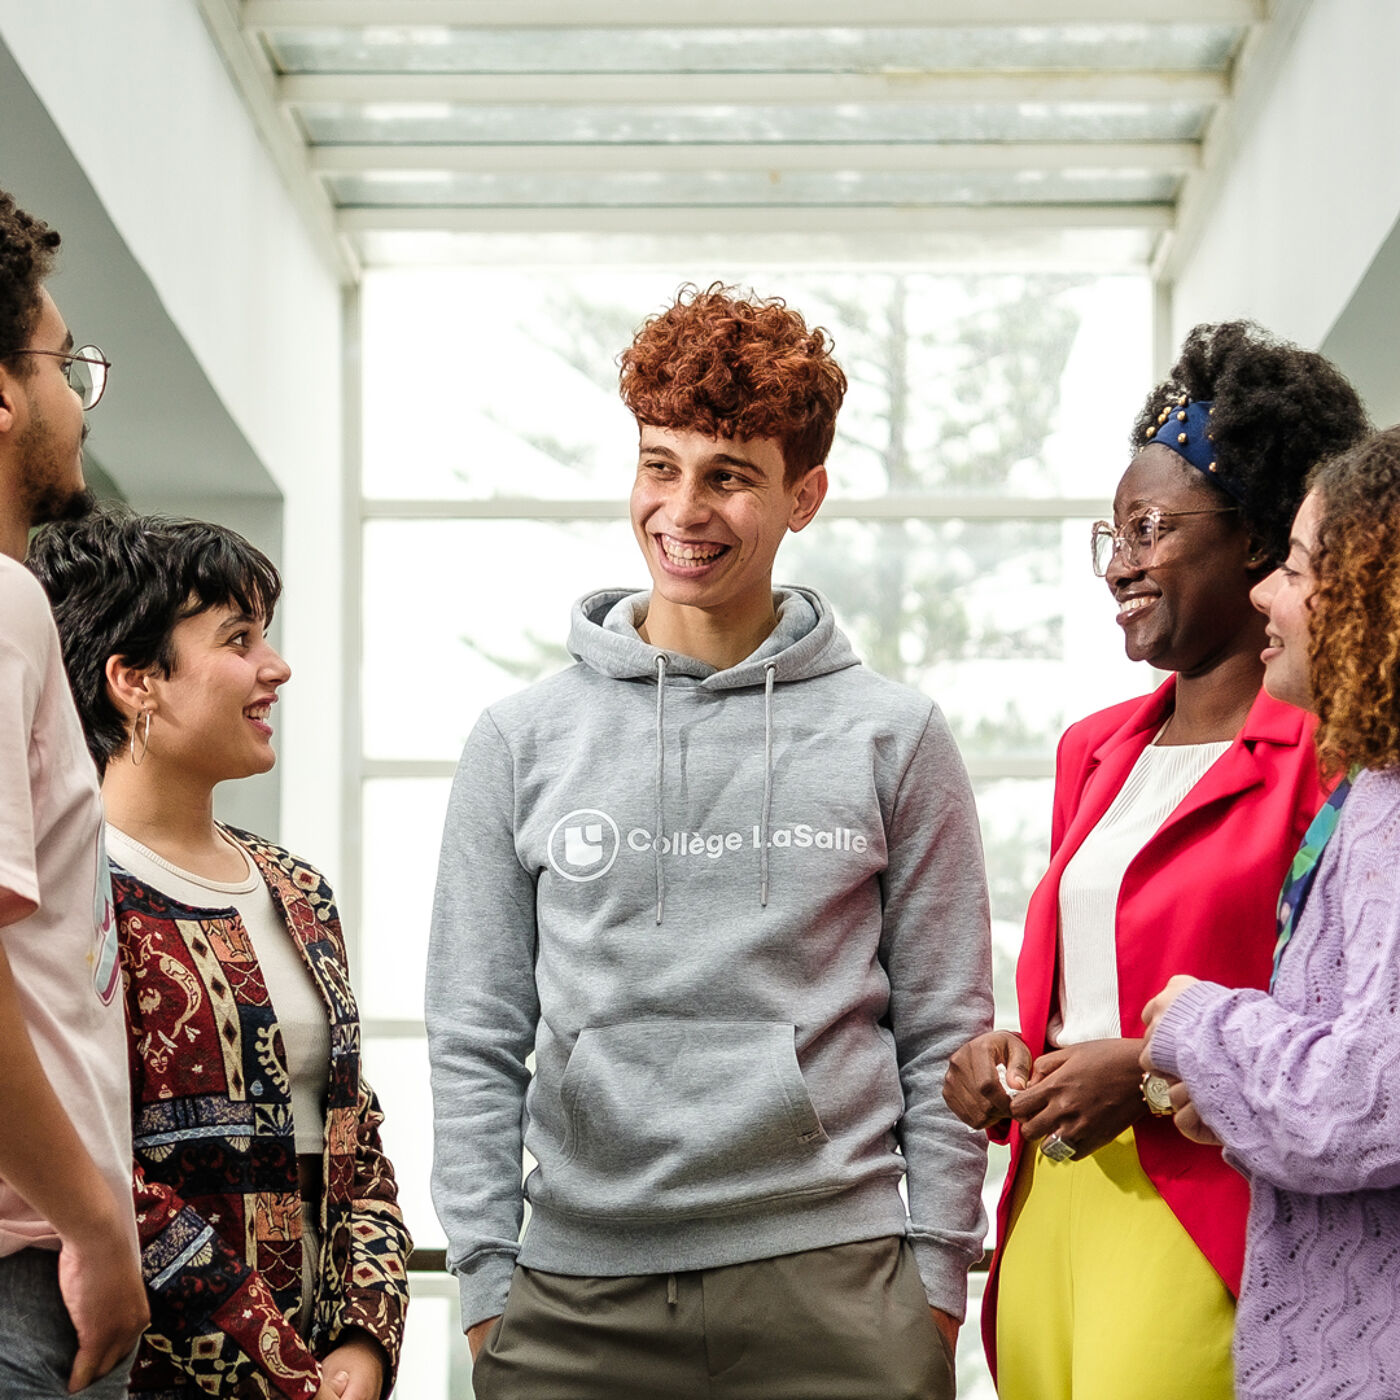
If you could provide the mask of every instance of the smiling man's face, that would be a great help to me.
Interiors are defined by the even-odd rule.
[[[638,468],[631,496],[631,521],[653,581],[653,608],[698,608],[719,622],[740,625],[771,607],[772,573],[776,552],[789,530],[802,530],[815,513],[825,492],[825,468],[817,467],[793,483],[787,482],[783,451],[777,438],[714,439],[696,431],[640,425]]]

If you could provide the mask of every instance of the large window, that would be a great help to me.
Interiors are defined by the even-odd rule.
[[[898,267],[779,273],[737,266],[704,274],[781,296],[830,331],[852,384],[829,465],[833,488],[816,524],[783,546],[777,577],[822,588],[864,660],[938,700],[959,739],[977,790],[992,894],[999,1017],[1014,1023],[1012,971],[1026,900],[1047,859],[1054,742],[1069,719],[1144,689],[1151,677],[1125,662],[1106,589],[1089,571],[1088,523],[1105,512],[1127,456],[1127,432],[1150,377],[1150,292],[1145,278],[1015,274],[939,275]],[[352,760],[360,877],[358,966],[369,1068],[389,1112],[386,1138],[399,1170],[410,1225],[421,1248],[444,1244],[426,1192],[432,1129],[421,1012],[431,888],[449,781],[462,743],[483,706],[569,663],[564,644],[571,600],[597,586],[645,586],[646,572],[627,527],[625,502],[635,460],[635,427],[617,399],[615,357],[643,316],[661,308],[693,270],[526,272],[494,268],[371,272],[362,289],[363,381],[360,739]],[[468,1394],[453,1288],[446,1280],[419,1278],[403,1392],[421,1400]],[[964,1396],[990,1395],[975,1328],[978,1283],[960,1360]],[[996,1160],[986,1196],[992,1204],[1005,1162]]]

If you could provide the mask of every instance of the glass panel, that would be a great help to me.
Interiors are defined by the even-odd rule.
[[[1067,719],[1143,689],[1146,673],[1125,663],[1109,617],[1110,594],[1088,569],[1087,522],[867,522],[828,520],[787,543],[778,577],[806,582],[826,592],[858,650],[876,669],[924,689],[940,701],[969,756],[1049,755]],[[366,656],[364,699],[366,752],[374,758],[454,759],[481,709],[536,678],[570,664],[565,645],[571,602],[594,587],[647,585],[644,566],[625,523],[518,521],[376,522],[367,525],[365,556]],[[401,669],[384,661],[400,655],[433,656],[433,685],[405,685]],[[529,561],[502,586],[502,559]]]
[[[898,230],[841,232],[818,229],[803,233],[754,232],[737,239],[731,234],[656,233],[647,225],[625,234],[503,232],[499,233],[371,229],[350,235],[365,266],[376,269],[489,267],[495,269],[592,267],[601,268],[687,267],[685,276],[708,275],[735,263],[737,246],[750,265],[781,269],[785,277],[800,268],[825,267],[858,262],[984,273],[996,268],[1044,272],[1056,268],[1097,276],[1113,273],[1138,275],[1151,259],[1159,234],[1145,228],[1059,228],[987,229],[904,232]]]
[[[621,501],[631,477],[636,430],[616,398],[614,358],[644,314],[665,304],[686,273],[663,269],[543,278],[511,270],[371,274],[365,286],[365,490],[383,496],[615,498],[617,521],[370,520],[364,535],[365,750],[373,758],[454,760],[480,708],[568,661],[563,648],[571,600],[591,587],[646,582]],[[1150,379],[1147,279],[985,273],[962,277],[891,271],[745,274],[733,278],[782,295],[832,332],[852,383],[831,465],[833,507],[844,497],[1059,494],[1108,500],[1128,453],[1127,429]],[[1089,572],[1088,521],[825,520],[786,543],[778,575],[822,586],[867,660],[939,699],[975,767],[1010,757],[1047,760],[1066,721],[1147,687],[1151,674],[1124,661],[1106,587]],[[371,779],[364,788],[365,914],[365,1017],[408,1018],[419,1014],[427,925],[446,779]],[[996,992],[1000,1024],[1014,1023],[1013,971],[1026,901],[1047,860],[1052,781],[981,778],[976,786],[993,901]],[[397,1165],[409,1224],[425,1249],[444,1244],[428,1196],[432,1117],[423,1041],[369,1037],[365,1062],[387,1108],[386,1142]],[[453,1300],[447,1310],[422,1309],[421,1394],[465,1393]],[[980,1356],[975,1307],[958,1358],[963,1395],[991,1397]],[[406,683],[401,658],[431,657],[431,684]],[[1006,1154],[997,1152],[986,1191],[993,1207]],[[452,1336],[453,1360],[432,1350]]]
[[[363,905],[359,1005],[362,1019],[421,1019],[423,1012],[427,945],[439,848],[450,787],[449,779],[367,780],[363,790]]]
[[[1145,276],[1088,278],[1073,275],[765,272],[710,261],[704,274],[783,296],[812,322],[829,328],[850,384],[829,464],[832,501],[900,494],[1102,496],[1106,505],[1126,460],[1128,430],[1150,381],[1150,287]],[[695,268],[597,271],[547,277],[497,269],[424,269],[371,272],[364,283],[364,486],[369,497],[469,499],[510,496],[619,499],[629,490],[635,459],[635,425],[617,398],[616,357],[645,315],[667,304]]]
[[[1123,25],[1017,28],[983,26],[916,29],[744,29],[703,28],[512,30],[386,27],[367,29],[269,29],[265,40],[278,71],[292,73],[380,73],[793,72],[826,72],[1038,68],[1160,70],[1223,70],[1245,31],[1233,25]]]
[[[1071,718],[1143,690],[1149,674],[1125,661],[1112,619],[1111,594],[1088,568],[1088,521],[979,522],[970,520],[875,523],[840,520],[822,521],[786,542],[778,577],[817,586],[833,601],[839,621],[864,659],[879,672],[921,689],[938,701],[968,758],[1051,757],[1058,736]]]
[[[295,107],[310,140],[318,144],[410,143],[725,142],[783,142],[1134,141],[1199,139],[1214,108],[1210,103],[1188,101],[1157,103],[930,104],[807,106],[562,106],[507,105],[455,106],[449,103],[303,103]]]
[[[994,990],[998,1025],[1014,1026],[1018,1023],[1014,968],[1019,955],[1028,899],[1048,867],[1053,797],[1052,778],[985,781],[974,782],[991,898]]]
[[[437,172],[378,172],[327,178],[334,202],[345,207],[444,206],[448,207],[519,206],[567,207],[828,205],[917,207],[939,204],[975,205],[1025,203],[1166,203],[1175,198],[1179,177],[1174,174],[1116,170],[994,172],[990,173],[837,171],[661,173],[641,170],[606,174],[472,174]],[[646,165],[646,155],[639,155],[637,164]]]
[[[981,1335],[981,1313],[987,1278],[985,1271],[969,1274],[966,1320],[960,1332],[956,1351],[957,1393],[959,1400],[996,1400],[996,1390],[987,1365]],[[994,1242],[996,1209],[1009,1160],[1009,1149],[994,1144],[989,1148],[988,1171],[982,1195],[989,1222],[987,1245],[989,1252]]]
[[[471,1393],[454,1383],[454,1352],[462,1342],[460,1331],[460,1309],[453,1280],[445,1274],[427,1281],[420,1275],[410,1276],[411,1302],[408,1315],[404,1345],[395,1394],[413,1400],[452,1400]]]
[[[381,1134],[385,1150],[394,1166],[399,1192],[399,1202],[417,1249],[444,1249],[446,1241],[431,1202],[430,1183],[432,1148],[432,1106],[426,1040],[381,1038],[366,1035],[363,1046],[364,1071],[379,1098],[386,1117]]]
[[[571,664],[565,646],[572,602],[585,591],[606,586],[646,587],[647,573],[626,521],[570,523],[523,521],[378,522],[369,522],[365,532],[365,654],[370,660],[364,670],[365,753],[374,758],[455,759],[482,709],[533,680]],[[419,684],[392,660],[401,657],[431,657],[431,684]]]
[[[629,491],[636,458],[636,426],[618,400],[615,355],[629,342],[638,321],[685,279],[664,271],[647,278],[621,278],[632,298],[604,296],[613,279],[581,278],[576,285],[517,273],[434,269],[369,275],[363,287],[365,492],[370,496],[463,498],[520,495],[547,498],[610,497],[621,501]]]

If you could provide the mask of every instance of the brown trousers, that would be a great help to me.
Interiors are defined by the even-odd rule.
[[[953,1362],[930,1314],[909,1244],[888,1237],[696,1272],[607,1278],[563,1276],[516,1268],[504,1314],[489,1333],[472,1374],[476,1400],[952,1400],[956,1389]]]

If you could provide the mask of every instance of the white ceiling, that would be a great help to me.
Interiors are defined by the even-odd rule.
[[[739,246],[746,260],[1068,261],[1099,266],[1145,266],[1160,257],[1227,121],[1241,70],[1270,28],[1266,0],[740,0],[684,5],[652,0],[197,0],[301,206],[349,278],[365,265],[441,261],[684,260]]]

